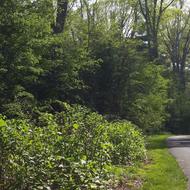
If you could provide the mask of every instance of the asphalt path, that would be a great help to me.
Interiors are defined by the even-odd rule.
[[[190,190],[190,135],[180,135],[182,136],[177,136],[169,137],[167,142],[168,144],[169,150],[174,157],[176,157],[177,160],[185,175],[187,176],[188,180],[188,190]]]

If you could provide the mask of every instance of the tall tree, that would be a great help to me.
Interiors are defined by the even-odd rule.
[[[157,58],[158,58],[159,55],[158,50],[158,35],[161,19],[164,13],[168,7],[170,7],[175,0],[138,0],[140,8],[140,10],[144,18],[146,27],[146,33],[148,40],[149,53],[152,59]]]
[[[174,10],[174,14],[172,16],[163,26],[164,31],[162,33],[162,39],[166,48],[167,53],[172,63],[172,67],[175,74],[178,77],[180,86],[181,89],[185,89],[185,68],[187,59],[190,52],[190,12],[185,12],[182,10],[183,8],[180,4],[180,6],[181,10],[178,11]]]

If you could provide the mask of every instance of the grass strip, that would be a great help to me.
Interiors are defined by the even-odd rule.
[[[150,164],[145,165],[144,167],[138,170],[138,175],[143,181],[143,185],[140,190],[186,190],[187,188],[187,179],[184,175],[182,171],[174,157],[169,153],[166,143],[166,139],[170,136],[168,135],[157,135],[148,138],[148,156],[150,159]]]

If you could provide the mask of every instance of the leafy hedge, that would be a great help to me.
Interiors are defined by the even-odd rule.
[[[0,166],[0,189],[9,190],[22,190],[29,189],[36,190],[45,189],[49,190],[94,189],[106,189],[106,180],[110,177],[106,168],[112,163],[118,164],[116,161],[117,158],[122,163],[127,163],[124,161],[135,161],[143,158],[145,150],[141,133],[128,123],[116,123],[110,124],[100,115],[80,106],[72,106],[66,105],[66,111],[54,114],[44,113],[38,118],[37,125],[32,124],[25,120],[6,120],[6,124],[2,119],[0,125],[0,149],[1,153]]]
[[[111,156],[113,164],[125,164],[123,165],[129,164],[137,162],[135,161],[143,160],[146,156],[145,142],[142,134],[133,124],[127,121],[120,121],[112,123],[111,124],[109,130],[110,143],[111,142],[113,146],[113,147]]]

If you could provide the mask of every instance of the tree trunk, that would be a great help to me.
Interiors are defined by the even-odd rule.
[[[53,33],[56,34],[62,33],[64,30],[65,23],[67,15],[68,5],[68,0],[57,0],[57,12],[55,25],[53,27]]]
[[[158,50],[158,44],[157,35],[156,35],[153,40],[153,43],[151,49],[151,55],[150,55],[153,60],[158,58],[159,55]]]
[[[185,73],[184,68],[181,68],[179,74],[179,82],[180,88],[181,90],[185,90],[186,83],[185,80]]]

